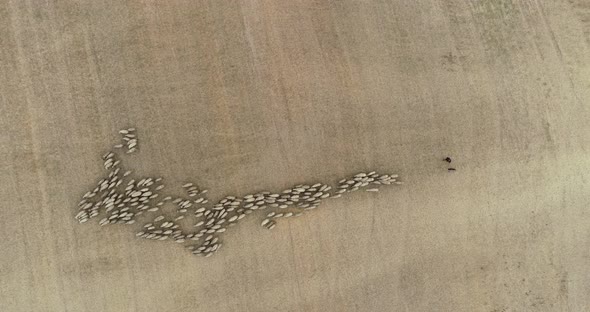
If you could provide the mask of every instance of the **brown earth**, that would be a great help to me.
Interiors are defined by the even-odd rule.
[[[389,0],[113,1],[4,0],[0,2],[0,286],[0,311],[17,311],[253,311],[590,311],[590,3],[585,0]],[[100,156],[118,139],[117,129],[137,126],[142,151],[124,163],[141,174],[163,176],[171,188],[189,179],[209,188],[211,199],[263,190],[281,190],[298,182],[331,182],[366,169],[399,174],[406,185],[331,201],[301,218],[282,220],[272,232],[261,228],[259,215],[226,232],[223,249],[212,258],[197,258],[173,243],[137,240],[128,226],[101,228],[94,222],[80,226],[73,218],[78,200],[102,174]],[[448,155],[454,160],[450,165],[441,160]]]

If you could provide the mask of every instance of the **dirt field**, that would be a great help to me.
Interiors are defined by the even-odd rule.
[[[0,0],[0,280],[0,309],[4,312],[238,311],[243,312],[288,311],[470,311],[590,311],[590,58],[590,2],[586,0],[358,0],[76,1]],[[271,232],[259,226],[263,213],[248,218],[224,235],[224,248],[211,258],[196,257],[176,244],[137,239],[133,233],[142,225],[100,227],[95,220],[81,226],[74,218],[80,198],[104,174],[100,157],[118,140],[118,129],[135,125],[140,139],[141,151],[123,162],[140,175],[163,176],[170,192],[178,192],[183,181],[192,180],[210,189],[211,200],[265,190],[279,191],[298,183],[324,182],[334,184],[342,177],[368,170],[399,174],[405,184],[373,193],[360,192],[329,202],[301,217],[283,220]],[[452,164],[441,161],[450,155]]]

